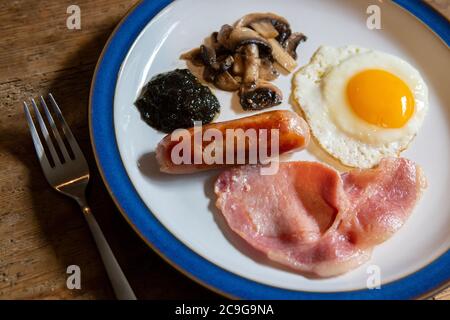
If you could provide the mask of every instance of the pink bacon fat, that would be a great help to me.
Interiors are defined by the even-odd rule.
[[[426,185],[426,180],[421,168],[409,160],[401,158],[387,158],[382,160],[378,166],[372,169],[354,170],[341,175],[331,167],[315,162],[290,162],[280,163],[279,171],[273,175],[261,175],[258,166],[244,166],[227,170],[220,175],[215,184],[216,204],[225,218],[230,228],[256,249],[266,254],[268,258],[305,274],[322,277],[329,277],[339,275],[355,268],[370,259],[372,248],[390,238],[404,223],[411,213]]]

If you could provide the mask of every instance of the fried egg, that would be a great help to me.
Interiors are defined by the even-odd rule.
[[[338,48],[322,46],[315,53],[308,64],[300,69],[293,77],[293,97],[300,107],[311,129],[313,135],[324,150],[345,165],[353,167],[368,168],[376,166],[383,157],[398,156],[400,152],[406,149],[419,130],[424,120],[428,107],[428,89],[419,72],[407,62],[393,55],[354,46]]]

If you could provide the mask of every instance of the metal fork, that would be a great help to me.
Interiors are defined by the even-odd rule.
[[[34,99],[30,99],[42,135],[45,141],[41,141],[26,102],[24,102],[24,110],[29,128],[39,161],[45,176],[50,185],[56,190],[76,200],[80,207],[88,224],[104,264],[115,294],[118,300],[135,300],[136,298],[128,282],[87,203],[85,195],[85,190],[89,180],[89,169],[85,158],[77,142],[65,120],[51,92],[49,96],[50,103],[62,130],[62,133],[71,149],[73,154],[73,158],[71,158],[43,96],[40,96],[40,102],[52,131],[55,139],[63,157],[63,161],[59,158],[44,120]],[[45,143],[53,161],[53,165],[49,160],[45,152],[43,143]]]

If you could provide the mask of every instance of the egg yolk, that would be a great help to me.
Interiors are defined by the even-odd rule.
[[[386,71],[382,70],[371,69],[363,71],[353,76],[349,81],[347,85],[347,95],[349,103],[354,112],[362,119],[372,124],[385,128],[399,128],[405,125],[412,115],[414,111],[414,100],[412,92],[406,84],[398,77]]]

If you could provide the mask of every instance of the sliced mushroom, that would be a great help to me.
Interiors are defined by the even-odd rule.
[[[240,103],[244,110],[259,110],[268,108],[277,105],[281,104],[283,98],[281,90],[272,84],[266,81],[260,80],[254,88],[248,88],[244,86],[241,86],[240,99]]]
[[[223,72],[226,71],[227,71],[232,68],[234,63],[234,59],[233,56],[229,55],[223,55],[218,57],[217,58],[217,62],[219,65],[219,70]]]
[[[245,65],[243,56],[239,53],[235,53],[233,57],[234,59],[234,63],[231,70],[233,75],[237,75],[240,76],[244,74],[245,69]]]
[[[260,34],[267,39],[274,38],[275,38],[279,35],[278,31],[277,31],[269,20],[265,20],[263,21],[259,21],[251,23],[250,26],[256,31]]]
[[[282,93],[277,87],[268,82],[276,79],[280,73],[291,72],[296,68],[296,49],[300,42],[305,41],[306,37],[300,33],[292,33],[290,26],[286,19],[273,13],[253,13],[243,17],[232,26],[227,24],[223,25],[219,32],[213,32],[201,47],[182,55],[182,59],[189,59],[196,65],[204,65],[203,76],[206,81],[214,83],[217,88],[228,91],[239,90],[240,102],[245,110],[258,110],[280,104],[282,100]]]
[[[235,91],[239,89],[240,87],[240,82],[232,76],[229,72],[226,71],[216,75],[214,82],[215,86],[219,88],[220,89],[227,91]]]
[[[234,28],[229,37],[229,42],[232,47],[234,51],[242,49],[245,45],[254,44],[258,45],[260,55],[263,56],[271,55],[272,51],[272,48],[268,41],[260,35],[255,31],[246,27],[241,28]]]
[[[185,53],[181,54],[180,59],[191,61],[195,66],[203,66],[204,64],[201,56],[201,52],[200,48],[195,48]]]
[[[210,67],[211,66],[205,66],[203,70],[203,74],[202,75],[204,80],[208,82],[214,82],[215,80],[215,78],[218,72]]]
[[[289,72],[293,72],[297,66],[297,63],[292,56],[288,54],[288,53],[280,44],[277,40],[273,39],[269,39],[268,41],[272,48],[272,54],[275,60],[284,68]]]
[[[200,48],[200,52],[204,65],[210,67],[215,70],[219,70],[220,66],[218,62],[217,62],[215,49],[211,46],[207,45],[201,45]]]
[[[233,31],[233,27],[227,24],[226,24],[224,25],[223,25],[217,35],[217,42],[227,49],[232,49],[231,46],[231,44],[229,40],[231,32]]]
[[[216,52],[217,57],[218,56],[225,55],[230,55],[234,52],[223,45],[218,41],[219,33],[220,32],[213,32],[210,37],[209,40],[210,46],[212,46]]]
[[[244,50],[245,60],[245,68],[243,80],[244,83],[250,86],[256,83],[259,77],[259,70],[260,66],[259,51],[258,47],[255,43],[246,45]]]
[[[282,24],[289,25],[288,21],[283,17],[280,16],[273,13],[268,12],[266,13],[252,13],[244,16],[236,22],[235,27],[247,27],[253,23],[263,21],[268,21],[272,23],[274,23],[277,21]]]
[[[265,40],[270,45],[273,58],[284,68],[291,73],[296,68],[297,64],[293,58],[283,49],[282,42],[286,43],[291,34],[290,26],[285,19],[276,15],[269,13],[264,14],[260,13],[256,14],[251,14],[244,17],[236,23],[235,27],[229,38],[233,41],[233,35],[239,30],[241,30],[249,37],[257,38],[254,34],[247,30],[251,30]],[[278,35],[276,38],[272,37],[274,30],[278,31]],[[271,23],[273,27],[273,31],[269,29],[267,21]],[[244,26],[249,25],[256,29],[256,32]],[[265,55],[261,54],[259,55],[262,57]],[[263,36],[267,37],[268,39],[263,38]]]
[[[218,47],[222,46],[221,45],[218,41],[218,32],[213,32],[210,37],[211,43],[215,48]]]
[[[253,13],[245,16],[240,19],[235,25],[235,27],[251,27],[259,33],[264,37],[268,39],[272,38],[276,38],[281,44],[290,36],[291,32],[290,25],[286,19],[273,13]]]
[[[275,21],[274,23],[274,27],[278,32],[279,33],[276,39],[282,46],[285,42],[290,36],[292,32],[290,27],[289,24],[286,24],[279,21]]]
[[[264,80],[271,81],[275,80],[279,75],[280,74],[273,64],[269,59],[265,58],[266,59],[261,59],[261,61],[259,71],[259,75],[260,79]]]
[[[290,55],[295,59],[297,59],[297,55],[296,50],[299,44],[307,40],[307,37],[302,33],[293,33],[285,42],[283,46],[286,51]]]

